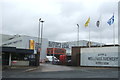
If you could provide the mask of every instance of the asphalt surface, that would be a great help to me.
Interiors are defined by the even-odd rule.
[[[12,67],[11,69],[3,70],[2,75],[3,78],[116,78],[120,77],[118,76],[119,74],[119,70],[116,68],[97,68],[93,67],[95,68],[91,67],[76,67],[66,66],[56,65],[46,64],[42,64],[38,67]]]

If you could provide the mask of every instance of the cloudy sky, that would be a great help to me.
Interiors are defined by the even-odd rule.
[[[79,26],[80,33],[79,31],[80,37],[79,35],[80,40],[89,40],[89,28],[85,28],[84,25],[88,18],[90,17],[91,20],[90,21],[89,27],[90,27],[90,35],[91,41],[99,42],[108,43],[108,44],[113,43],[113,25],[109,26],[107,23],[108,19],[113,16],[113,12],[115,16],[115,20],[114,27],[115,25],[116,44],[118,41],[118,1],[120,0],[2,0],[1,4],[3,5],[0,8],[2,8],[2,32],[0,33],[6,34],[10,34],[14,35],[17,34],[33,36],[38,36],[38,28],[39,18],[40,18],[45,21],[44,24],[44,26],[43,37],[49,39],[47,40],[56,41],[73,41],[77,40],[77,25],[75,24],[79,24],[80,28]],[[99,18],[102,22],[100,28],[96,27],[96,22]],[[101,38],[100,36],[101,33]]]

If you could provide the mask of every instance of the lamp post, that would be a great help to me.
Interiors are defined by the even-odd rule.
[[[38,35],[38,46],[40,42],[39,38],[40,40],[40,25],[41,17],[39,20],[39,24]]]
[[[41,26],[41,48],[42,46],[42,42],[43,30],[43,22],[45,21],[41,21],[42,25]]]
[[[40,55],[42,52],[42,42],[43,30],[43,25],[44,21],[42,19],[41,24],[42,22],[41,27],[41,40],[40,51]]]
[[[40,56],[39,46],[40,42],[40,24],[41,18],[39,18],[39,22],[38,31],[38,44],[37,48],[36,61],[36,66],[37,66],[41,65],[39,64]]]

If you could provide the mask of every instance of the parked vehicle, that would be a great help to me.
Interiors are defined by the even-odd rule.
[[[66,54],[66,50],[63,48],[47,48],[47,55],[54,55],[52,54],[57,55],[62,55]]]
[[[46,56],[46,57],[48,61],[45,62],[49,63],[56,64],[59,62],[59,58],[58,60],[55,56]]]
[[[60,55],[59,57],[61,64],[65,64],[66,60],[66,55]]]

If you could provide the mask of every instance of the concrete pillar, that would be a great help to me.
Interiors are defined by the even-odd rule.
[[[11,66],[11,52],[9,55],[9,66]]]

